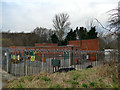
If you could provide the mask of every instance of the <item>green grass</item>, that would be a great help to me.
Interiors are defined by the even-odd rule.
[[[89,86],[90,84],[90,87],[94,87],[95,86],[95,82],[90,82]]]
[[[100,81],[102,81],[102,78],[97,79]]]
[[[80,75],[81,74],[75,73],[73,76],[73,80],[77,80]]]
[[[29,80],[27,81],[32,81],[33,79],[33,77],[31,76],[26,76],[25,79]]]
[[[18,86],[17,84],[17,88],[24,88],[23,85],[19,84]]]
[[[42,77],[38,76],[34,79],[37,80],[38,80]]]
[[[98,66],[100,67],[94,67],[90,69],[88,69],[72,71],[65,73],[56,73],[52,74],[42,73],[36,75],[30,76],[25,76],[20,78],[16,80],[9,80],[7,85],[6,88],[52,88],[50,89],[57,88],[67,88],[65,89],[74,88],[113,88],[117,89],[120,84],[117,80],[119,79],[114,76],[118,74],[115,71],[115,68],[109,66],[105,66],[103,70],[103,66]],[[111,74],[111,70],[114,70],[112,73]],[[112,75],[113,77],[111,78],[110,76]]]
[[[40,79],[46,81],[51,81],[51,79],[45,76],[44,76]]]
[[[105,88],[106,87],[105,84],[106,83],[100,82],[100,84],[101,88]]]
[[[71,81],[71,84],[76,85],[80,84],[79,83],[78,81]]]
[[[49,89],[50,88],[61,88],[61,85],[60,84],[56,84],[54,85],[50,85]]]
[[[89,86],[87,84],[83,83],[82,82],[82,87],[87,88]]]

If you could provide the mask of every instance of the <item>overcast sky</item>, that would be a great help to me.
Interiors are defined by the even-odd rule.
[[[102,24],[106,25],[107,20],[109,16],[108,15],[106,12],[112,9],[117,8],[118,0],[2,0],[2,2],[0,5],[2,4],[2,12],[0,8],[0,10],[2,13],[2,21],[2,31],[6,31],[11,30],[11,32],[22,32],[20,31],[28,32],[32,31],[37,27],[44,27],[49,29],[53,29],[52,20],[54,17],[54,15],[63,12],[68,13],[70,17],[69,20],[71,23],[70,27],[73,29],[75,29],[78,25],[78,27],[83,26],[87,27],[89,21],[94,18],[97,18]]]

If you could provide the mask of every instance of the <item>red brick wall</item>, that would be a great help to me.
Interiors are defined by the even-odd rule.
[[[25,47],[19,46],[11,46],[8,48],[13,49],[25,49]]]
[[[99,50],[99,39],[91,39],[87,40],[82,40],[82,44],[82,50]],[[76,40],[72,41],[68,41],[68,45],[79,46],[81,45],[80,43],[81,41],[79,40]]]
[[[58,46],[58,44],[44,43],[40,43],[42,44],[39,43],[34,45],[36,46],[34,47],[22,47],[10,46],[10,49],[27,49],[25,50],[34,49],[42,49],[46,50],[44,49],[49,50],[54,50],[52,49],[57,50],[71,50],[72,47],[70,46]],[[82,50],[99,50],[99,39],[90,39],[88,40],[82,40]],[[68,45],[73,45],[73,50],[80,50],[81,46],[80,48],[80,41],[79,40],[77,41],[68,41]],[[49,54],[54,54],[52,53],[57,54],[55,55],[59,54],[58,55],[61,53],[64,53],[62,52],[58,52],[54,53],[55,52],[49,52]],[[95,56],[90,56],[90,60],[94,60],[93,61],[95,60]],[[94,55],[98,53],[86,53],[89,55],[90,54],[94,54]],[[41,54],[45,54],[47,52],[41,52]],[[75,61],[74,57],[73,59],[73,63]],[[21,52],[22,54],[24,53],[22,52]],[[72,66],[72,61],[71,64]],[[45,63],[45,60],[44,61]]]

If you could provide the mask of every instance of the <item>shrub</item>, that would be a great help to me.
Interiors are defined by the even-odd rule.
[[[84,83],[81,85],[86,88],[88,87],[88,85]]]
[[[90,85],[92,87],[96,86],[95,85],[95,83],[94,82],[90,82],[89,86]]]

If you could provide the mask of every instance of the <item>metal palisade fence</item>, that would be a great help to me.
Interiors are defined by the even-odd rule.
[[[31,75],[36,74],[42,72],[53,73],[57,71],[57,70],[61,68],[65,68],[74,67],[76,69],[83,69],[87,67],[88,65],[92,65],[93,67],[101,64],[105,62],[105,61],[109,61],[110,59],[114,59],[114,61],[117,55],[115,51],[113,54],[115,55],[105,55],[104,51],[89,51],[71,50],[42,50],[44,49],[38,50],[32,49],[30,50],[16,49],[2,48],[2,69],[3,69],[9,73],[14,75],[17,76]]]

